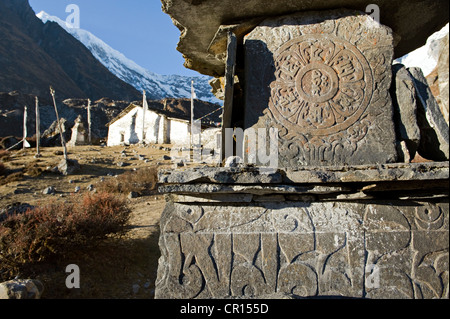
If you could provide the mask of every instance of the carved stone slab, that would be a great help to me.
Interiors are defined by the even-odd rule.
[[[279,134],[279,166],[293,168],[311,164],[315,166],[377,164],[394,162],[397,158],[392,103],[389,91],[392,78],[391,66],[393,57],[393,37],[390,29],[377,23],[370,17],[354,11],[339,10],[329,12],[309,12],[265,21],[245,37],[246,97],[245,128],[276,127]]]
[[[448,264],[449,230],[448,199],[441,202],[384,201],[368,204],[345,202],[322,203],[290,202],[272,202],[255,205],[220,204],[188,205],[169,202],[162,216],[160,243],[161,254],[156,285],[156,299],[179,298],[183,299],[200,298],[259,298],[279,294],[285,294],[295,297],[311,297],[340,296],[360,298],[448,298],[449,273]]]

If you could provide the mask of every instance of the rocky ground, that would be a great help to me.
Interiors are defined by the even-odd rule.
[[[121,236],[112,236],[99,244],[94,248],[85,249],[82,247],[71,255],[54,262],[33,267],[28,274],[19,274],[20,278],[33,276],[45,285],[43,299],[66,298],[140,298],[153,298],[159,254],[158,242],[159,232],[159,220],[165,203],[164,196],[155,193],[128,199],[128,203],[132,211],[126,233]],[[31,149],[11,152],[3,161],[10,173],[8,178],[0,178],[0,209],[16,203],[27,203],[31,205],[37,205],[53,200],[70,201],[76,188],[85,193],[95,188],[101,181],[131,170],[154,166],[161,168],[171,167],[173,163],[169,160],[164,160],[164,155],[169,156],[170,145],[163,146],[148,146],[112,147],[88,146],[69,148],[69,159],[76,159],[81,165],[81,170],[76,175],[64,176],[50,172],[51,168],[57,165],[62,158],[60,154],[62,148],[46,148],[41,151],[42,157],[34,158],[35,150]],[[65,270],[68,264],[77,264],[80,269],[81,289],[66,289],[65,280],[68,275]],[[53,187],[55,192],[49,195],[43,194],[48,187]]]

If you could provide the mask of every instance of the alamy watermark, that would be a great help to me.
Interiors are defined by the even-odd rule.
[[[74,4],[69,4],[66,8],[65,13],[70,13],[67,17],[65,23],[66,21],[66,25],[68,28],[72,28],[79,29],[80,27],[80,9],[78,5]]]
[[[66,267],[65,271],[70,274],[66,277],[65,285],[66,284],[67,289],[80,289],[80,269],[78,265],[74,264],[71,264]]]
[[[223,128],[221,133],[217,133],[218,128],[212,128],[202,131],[200,122],[195,120],[191,127],[191,135],[186,139],[184,143],[175,143],[170,155],[172,159],[176,159],[181,160],[185,163],[194,163],[221,164],[223,157],[225,160],[233,158],[236,165],[243,164],[252,165],[261,169],[267,169],[272,170],[278,168],[279,150],[278,133],[278,129],[274,128],[261,128],[257,129],[251,128],[244,130],[241,128]],[[202,139],[206,136],[215,136],[215,140],[211,147],[205,148]]]
[[[380,9],[378,5],[374,4],[370,4],[366,7],[365,12],[368,14],[377,22],[380,23]]]

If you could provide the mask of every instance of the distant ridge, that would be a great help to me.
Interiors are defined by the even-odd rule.
[[[145,89],[148,97],[156,100],[166,98],[189,98],[191,94],[191,81],[194,81],[197,98],[201,100],[213,103],[222,103],[211,92],[211,87],[208,82],[210,78],[206,76],[191,77],[176,75],[160,75],[147,70],[128,58],[120,52],[112,48],[103,41],[88,31],[78,28],[72,28],[64,21],[56,16],[52,16],[43,11],[36,15],[40,19],[45,23],[51,21],[57,23],[75,38],[85,45],[98,60],[116,76],[134,87],[141,92]]]

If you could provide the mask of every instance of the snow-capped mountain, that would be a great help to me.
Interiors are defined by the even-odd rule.
[[[448,24],[440,30],[429,37],[425,45],[398,59],[393,62],[396,63],[400,63],[408,67],[420,67],[422,70],[425,76],[428,76],[436,67],[438,63],[439,53],[439,46],[440,40],[446,36],[449,32],[449,24]]]
[[[191,81],[194,81],[195,92],[198,99],[209,102],[221,104],[223,103],[211,93],[211,87],[208,82],[210,78],[206,76],[191,77],[176,75],[162,75],[154,73],[140,66],[136,63],[128,58],[120,52],[112,48],[103,41],[88,31],[78,28],[71,28],[66,22],[55,16],[52,16],[43,11],[36,15],[40,19],[45,23],[48,21],[56,22],[64,29],[88,48],[96,59],[97,59],[117,77],[141,91],[145,90],[148,98],[152,99],[175,98],[191,98]]]

